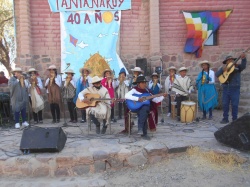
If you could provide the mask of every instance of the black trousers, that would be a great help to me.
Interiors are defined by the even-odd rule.
[[[187,96],[183,96],[179,95],[180,96],[176,96],[177,108],[177,116],[180,117],[181,107],[181,102],[189,99],[188,98]]]
[[[81,110],[82,117],[83,118],[81,119],[86,121],[86,110],[84,109],[85,110]]]
[[[53,120],[57,120],[55,119],[60,120],[60,111],[59,104],[55,103],[51,103],[50,106],[51,112],[53,119]]]
[[[122,116],[122,111],[125,113],[127,107],[126,106],[125,102],[119,102],[118,104],[118,108],[119,118],[121,119],[123,115]]]
[[[39,122],[37,121],[42,121],[43,119],[42,114],[42,110],[38,111],[38,113],[33,112],[33,117],[34,121]],[[32,107],[32,105],[31,96],[30,98],[29,96],[29,100]]]
[[[111,110],[111,120],[115,119],[114,118],[114,107],[112,107]]]
[[[73,122],[73,120],[77,120],[77,114],[75,106],[76,108],[76,106],[74,102],[73,103],[73,99],[69,99],[71,100],[67,100],[67,104],[70,115],[70,118]]]

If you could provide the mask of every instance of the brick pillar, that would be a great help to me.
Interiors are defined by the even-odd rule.
[[[15,13],[16,33],[17,53],[17,57],[16,62],[17,66],[32,66],[31,62],[32,52],[32,40],[31,33],[30,14],[30,4],[29,0],[14,0]]]
[[[150,29],[150,54],[157,53],[161,52],[160,51],[160,33],[159,16],[159,0],[150,0],[149,11],[150,19],[149,17]]]

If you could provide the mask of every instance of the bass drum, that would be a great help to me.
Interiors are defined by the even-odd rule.
[[[182,101],[181,104],[181,122],[184,123],[189,123],[193,121],[194,121],[195,117],[196,107],[196,103],[192,101]]]

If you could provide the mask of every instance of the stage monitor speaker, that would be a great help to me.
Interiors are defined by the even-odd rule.
[[[140,67],[144,72],[144,76],[147,76],[148,75],[147,66],[147,59],[145,58],[139,58],[141,59],[136,59],[136,67]]]
[[[214,133],[214,135],[217,140],[218,141],[224,144],[233,148],[245,151],[249,151],[250,149],[250,113],[247,113],[238,119],[220,129]]]
[[[45,128],[35,127],[36,128],[32,128],[24,129],[21,140],[20,146],[20,150],[27,153],[27,151],[30,152],[59,152],[64,148],[67,138],[67,137],[62,128],[60,127]]]

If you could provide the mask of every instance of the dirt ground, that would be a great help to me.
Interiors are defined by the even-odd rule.
[[[153,165],[141,167],[137,169],[130,169],[106,173],[105,177],[107,182],[107,187],[150,187],[154,186],[161,187],[179,187],[183,186],[188,187],[190,186],[195,187],[225,187],[223,186],[232,187],[238,186],[245,187],[250,187],[250,166],[249,162],[245,163],[240,166],[237,165],[233,167],[231,166],[221,166],[209,163],[200,158],[191,156],[183,155],[175,158],[169,159]]]
[[[235,165],[229,164],[215,164],[194,155],[185,154],[180,156],[175,156],[174,158],[170,158],[158,163],[149,165],[145,165],[135,168],[128,168],[117,171],[110,171],[102,173],[92,174],[88,176],[80,177],[45,178],[0,178],[1,186],[7,187],[8,186],[15,187],[19,186],[42,187],[46,186],[47,187],[97,187],[140,187],[179,187],[183,186],[188,187],[190,186],[195,187],[225,187],[223,186],[232,187],[238,186],[243,187],[250,187],[250,165],[249,160],[240,165],[236,163]]]

